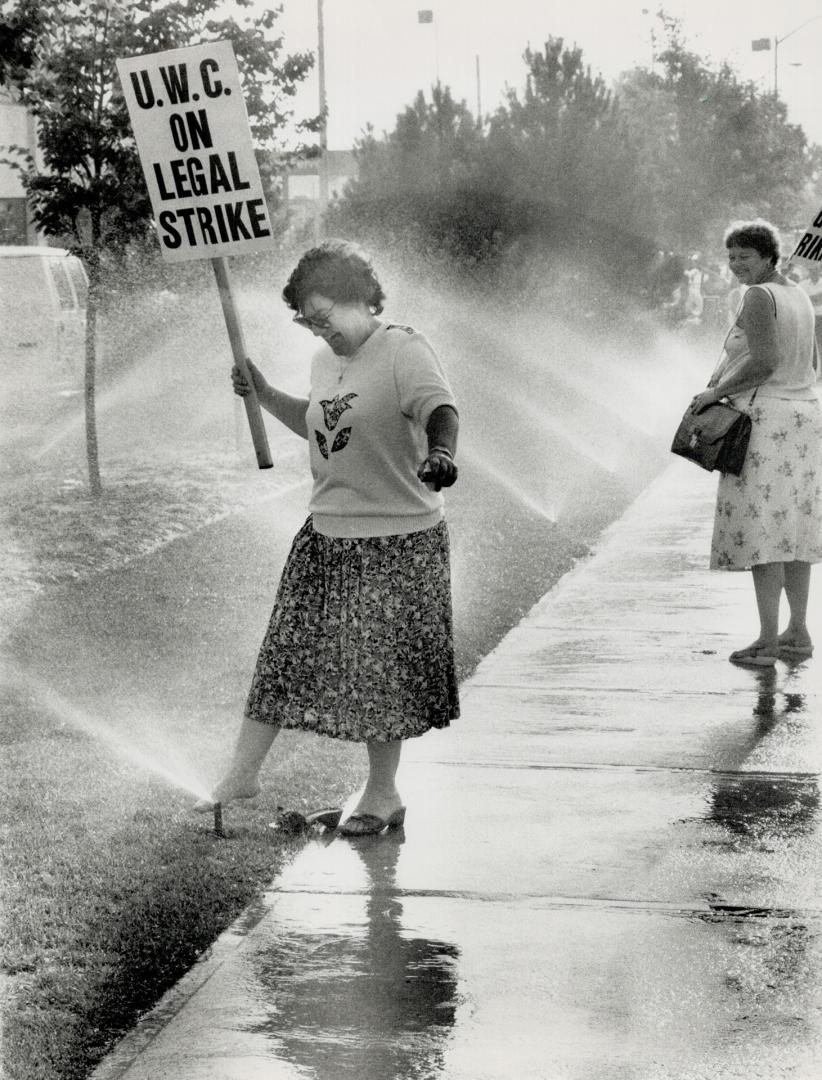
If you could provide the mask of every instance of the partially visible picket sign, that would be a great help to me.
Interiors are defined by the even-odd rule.
[[[171,262],[210,258],[216,277],[234,359],[253,391],[244,400],[259,467],[264,469],[272,466],[265,429],[246,361],[247,355],[225,256],[271,249],[274,239],[253,145],[234,52],[229,41],[218,42],[117,60],[118,71],[156,221],[162,257]]]
[[[798,262],[808,266],[812,266],[818,269],[822,266],[822,209],[819,210],[813,221],[800,239],[795,250],[791,256],[790,262]]]

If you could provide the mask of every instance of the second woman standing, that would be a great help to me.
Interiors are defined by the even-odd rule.
[[[779,236],[769,223],[760,220],[732,225],[725,238],[730,268],[745,290],[742,306],[725,341],[722,362],[708,389],[695,397],[690,408],[695,412],[725,397],[752,416],[752,433],[741,475],[720,477],[711,555],[711,569],[752,571],[760,628],[755,640],[731,653],[730,661],[749,666],[773,666],[778,658],[808,658],[814,650],[806,622],[812,563],[822,561],[822,417],[818,395],[819,359],[814,336],[814,313],[807,294],[779,273]],[[780,601],[784,590],[790,611],[789,623],[780,634],[778,625]]]

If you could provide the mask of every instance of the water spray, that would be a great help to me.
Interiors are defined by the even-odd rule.
[[[22,687],[37,701],[38,705],[62,724],[68,725],[98,740],[119,757],[161,777],[172,786],[187,792],[201,800],[210,800],[209,792],[203,782],[192,771],[186,762],[178,761],[174,748],[167,744],[159,746],[154,754],[148,752],[122,731],[112,721],[93,716],[65,699],[35,675],[15,665],[14,682]],[[217,823],[217,807],[215,807],[215,827]]]

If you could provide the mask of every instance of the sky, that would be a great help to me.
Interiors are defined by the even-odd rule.
[[[526,47],[540,48],[550,34],[581,47],[586,63],[609,83],[627,68],[652,63],[656,3],[639,0],[344,0],[323,0],[326,80],[329,109],[328,144],[331,149],[349,149],[370,122],[379,134],[393,129],[397,116],[422,87],[428,89],[438,78],[477,114],[477,57],[479,61],[479,97],[483,113],[495,110],[507,85],[520,88],[526,71],[521,57]],[[727,59],[743,78],[755,80],[766,92],[773,88],[774,62],[773,38],[781,40],[776,51],[779,93],[789,108],[789,121],[800,124],[811,140],[822,144],[822,77],[815,67],[822,54],[822,0],[664,0],[665,12],[680,18],[690,48],[716,61]],[[317,0],[283,0],[284,11],[278,23],[288,51],[317,50]],[[316,69],[296,99],[298,115],[305,116],[318,109],[319,91]],[[771,50],[752,52],[752,39],[771,38]],[[433,24],[418,23],[419,9],[434,11]]]

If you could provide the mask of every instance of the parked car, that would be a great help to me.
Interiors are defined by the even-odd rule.
[[[3,371],[3,380],[6,385],[18,370],[39,385],[51,385],[57,392],[75,390],[82,388],[88,283],[82,261],[62,248],[39,246],[0,246],[0,355]]]

